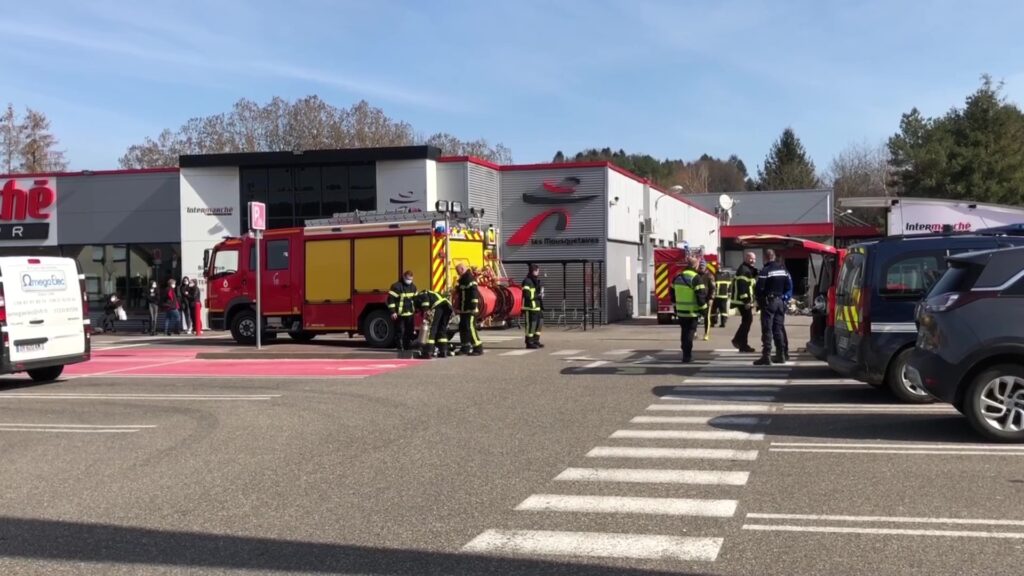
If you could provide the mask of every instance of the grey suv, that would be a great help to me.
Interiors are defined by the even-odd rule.
[[[949,267],[917,309],[918,340],[908,362],[907,377],[938,399],[952,404],[967,417],[974,428],[986,437],[996,440],[1024,442],[1024,246],[1005,249],[969,253],[948,257]]]

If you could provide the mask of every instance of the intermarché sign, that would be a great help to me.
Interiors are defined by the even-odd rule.
[[[41,179],[9,179],[0,186],[0,241],[11,240],[45,240],[49,238],[51,220],[56,202],[56,191],[49,178]]]

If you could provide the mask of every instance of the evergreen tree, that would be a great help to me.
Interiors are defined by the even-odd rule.
[[[759,173],[758,190],[779,190],[812,189],[820,186],[820,182],[817,176],[814,164],[808,157],[802,144],[791,128],[786,128],[780,137],[773,145]]]
[[[19,164],[23,139],[23,129],[19,121],[13,105],[9,103],[0,118],[0,171],[7,174],[12,173]]]

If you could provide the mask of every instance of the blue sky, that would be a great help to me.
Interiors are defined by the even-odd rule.
[[[468,139],[483,137],[509,145],[517,163],[548,161],[555,152],[607,146],[672,158],[738,154],[753,171],[783,128],[792,125],[821,170],[849,143],[879,144],[897,129],[900,114],[915,106],[933,116],[963,102],[985,72],[1005,81],[1008,99],[1024,103],[1024,2],[684,1],[609,0],[519,1],[260,1],[90,2],[37,0],[5,3],[0,54],[1,100],[46,111],[74,169],[112,169],[127,146],[193,117],[225,111],[241,96],[264,102],[276,94],[290,99],[314,93],[341,107],[364,98],[425,134],[444,130]]]

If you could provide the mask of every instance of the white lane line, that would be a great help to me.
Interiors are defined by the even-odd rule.
[[[585,351],[583,350],[561,350],[550,354],[553,356],[571,356],[581,354]]]
[[[537,494],[530,496],[514,509],[518,511],[532,511],[625,514],[642,514],[676,516],[731,517],[735,514],[737,500],[642,497],[570,495],[552,494]]]
[[[768,448],[772,452],[814,453],[857,454],[893,454],[916,455],[932,455],[995,456],[1024,456],[1024,452],[972,451],[930,450],[883,450],[861,449],[825,449],[803,448]]]
[[[280,397],[280,394],[272,395],[212,395],[162,394],[68,394],[54,393],[50,394],[38,393],[1,393],[0,399],[59,399],[96,400],[212,400],[225,400],[229,401],[240,400],[268,400]]]
[[[713,378],[689,377],[684,379],[684,384],[688,385],[692,384],[699,385],[707,384],[712,385],[730,385],[734,384],[741,385],[751,385],[755,384],[759,386],[782,385],[788,384],[789,380],[785,379],[761,379],[753,380],[749,378]]]
[[[516,350],[513,350],[499,354],[501,356],[520,356],[530,354],[536,351],[536,349],[520,349]]]
[[[900,523],[970,525],[1023,526],[1024,520],[988,519],[958,518],[928,517],[880,516],[825,515],[789,514],[757,513],[748,513],[745,518],[752,519],[797,520],[826,521],[859,522]]]
[[[591,369],[600,367],[609,364],[609,361],[597,360],[582,366],[582,368],[587,369]]]
[[[770,446],[795,447],[829,447],[852,448],[886,448],[909,449],[979,449],[1013,451],[1024,451],[1024,446],[1014,446],[974,443],[955,444],[949,443],[924,444],[896,443],[892,444],[874,443],[848,443],[806,442],[772,442]]]
[[[750,392],[754,393],[759,392],[765,393],[770,392],[777,392],[781,390],[783,386],[764,385],[766,386],[754,386],[730,385],[728,386],[677,386],[673,387],[673,391],[684,392],[693,392],[697,393],[708,392]]]
[[[704,393],[699,390],[688,390],[691,394],[679,395],[666,395],[658,397],[660,400],[683,401],[718,401],[751,402],[769,403],[776,399],[776,395],[752,395],[730,394],[714,394]]]
[[[716,471],[694,470],[648,469],[568,468],[553,479],[560,481],[610,482],[650,484],[724,485],[741,486],[747,483],[750,473],[745,471]]]
[[[886,413],[909,414],[919,413],[922,414],[952,414],[957,412],[952,406],[916,407],[911,406],[901,407],[896,406],[892,407],[864,407],[844,405],[836,405],[834,404],[829,407],[823,407],[792,405],[783,405],[782,409],[789,412],[805,412],[828,413],[840,412],[845,413]]]
[[[857,408],[890,409],[924,409],[947,409],[946,405],[930,405],[886,404],[848,403],[787,403],[783,405],[788,408],[844,408],[842,409]],[[952,406],[948,406],[948,409],[953,410]]]
[[[723,538],[703,538],[672,536],[584,532],[521,530],[488,530],[478,536],[462,548],[462,552],[483,554],[528,555],[664,560],[710,562],[716,561]]]
[[[768,420],[766,416],[712,416],[638,416],[633,418],[630,422],[636,424],[704,424],[741,425],[748,425],[752,426],[760,424],[765,424]]]
[[[633,349],[619,349],[615,350],[605,351],[603,354],[608,355],[629,355],[635,352]]]
[[[695,430],[617,430],[609,438],[649,439],[714,440],[760,441],[764,439],[764,433],[751,433],[739,431]]]
[[[589,458],[640,458],[663,459],[695,459],[752,461],[757,459],[758,450],[707,449],[687,448],[655,448],[633,447],[595,447],[585,455]]]
[[[673,404],[659,405],[661,404],[650,405],[646,410],[653,411],[671,411],[728,412],[732,411],[737,412],[748,412],[767,413],[772,411],[773,406],[761,406],[742,404],[711,404],[694,403],[690,404]]]
[[[144,428],[156,428],[156,425],[97,425],[75,424],[65,424],[61,423],[51,424],[29,423],[0,423],[0,427],[28,427],[51,428],[55,427],[60,428],[100,428],[104,429],[125,428],[131,429]]]
[[[130,367],[117,369],[89,374],[88,376],[93,377],[103,376],[138,370],[150,370],[155,368],[190,362],[194,362],[196,358],[184,358],[170,361],[144,365],[141,366],[136,364]],[[139,377],[145,377],[144,373],[143,375],[139,375]],[[76,376],[81,377],[81,375],[77,375]]]
[[[148,346],[152,344],[149,342],[145,342],[143,343],[138,343],[119,345],[113,345],[109,346],[97,347],[92,348],[93,352],[122,349],[140,347]]]
[[[141,429],[130,429],[126,428],[106,429],[102,428],[94,429],[70,428],[50,428],[28,427],[6,427],[0,426],[0,432],[25,432],[48,433],[130,433],[139,432]]]
[[[1024,532],[989,532],[967,531],[935,530],[896,529],[886,528],[867,528],[828,526],[763,525],[754,524],[746,524],[741,527],[745,530],[794,532],[835,533],[879,535],[935,536],[946,537],[964,537],[1014,539],[1024,539]]]

